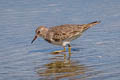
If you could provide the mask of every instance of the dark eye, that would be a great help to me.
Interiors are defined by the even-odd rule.
[[[40,32],[41,31],[36,32],[39,34]]]

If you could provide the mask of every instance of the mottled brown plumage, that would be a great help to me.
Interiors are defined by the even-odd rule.
[[[75,39],[81,36],[81,34],[89,28],[95,25],[100,23],[100,21],[94,21],[96,22],[92,22],[87,24],[81,24],[83,25],[77,24],[66,24],[52,27],[48,28],[44,27],[46,26],[41,26],[36,29],[36,33],[35,37],[32,42],[32,44],[34,40],[38,37],[42,37],[48,42],[56,45],[60,45],[64,47],[68,44],[70,45],[70,42]]]

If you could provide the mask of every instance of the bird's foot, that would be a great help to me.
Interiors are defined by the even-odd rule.
[[[59,50],[57,51],[52,52],[54,53],[58,53],[65,52],[65,50]]]
[[[60,53],[65,52],[64,50],[57,50],[59,51],[55,51],[50,54],[56,55]]]
[[[53,53],[56,54],[63,52],[67,51],[66,50],[65,46],[63,50],[54,51]]]

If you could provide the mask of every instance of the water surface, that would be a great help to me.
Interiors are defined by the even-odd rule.
[[[54,0],[34,0],[36,1],[30,0],[21,0],[19,1],[15,0],[9,1],[11,0],[0,0],[0,80],[120,80],[120,5],[120,1],[118,0],[62,0],[58,1]],[[68,52],[63,53],[59,54],[52,54],[50,53],[56,50],[62,49],[62,47],[49,44],[40,38],[35,41],[32,45],[30,43],[34,36],[34,31],[38,26],[43,25],[49,27],[57,25],[66,24],[83,24],[91,22],[97,20],[101,20],[101,24],[99,24],[92,28],[86,31],[80,38],[76,40],[71,43],[72,47],[72,53],[71,58],[68,58]]]

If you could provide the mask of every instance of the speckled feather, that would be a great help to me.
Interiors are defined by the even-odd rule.
[[[68,41],[69,39],[70,38],[77,35],[82,32],[82,27],[83,29],[82,25],[69,24],[65,24],[63,25],[52,27],[48,30],[48,36],[51,35],[50,33],[52,33],[52,38],[53,40],[58,41],[62,41],[67,39]]]
[[[88,29],[88,28],[93,26],[94,25],[100,23],[96,21],[97,22],[91,22],[93,23],[78,25],[80,24],[66,24],[62,25],[49,28],[48,32],[46,36],[46,39],[49,40],[57,42],[67,41],[71,41],[79,37],[80,35],[81,37],[82,32],[83,32]]]

